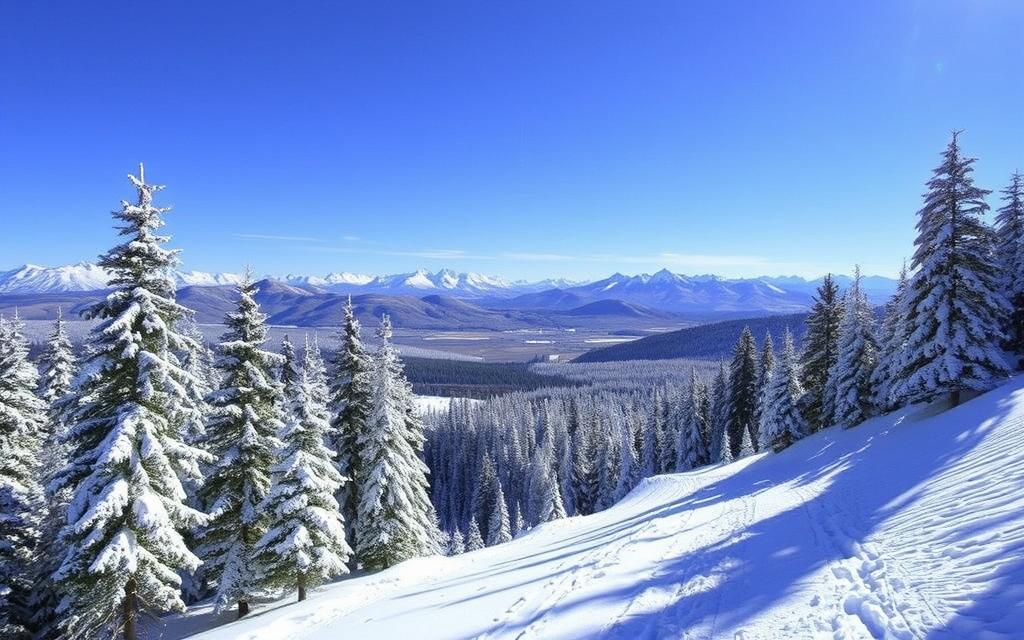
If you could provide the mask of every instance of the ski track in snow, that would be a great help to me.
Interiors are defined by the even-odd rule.
[[[423,558],[404,563],[382,573],[338,582],[315,591],[307,602],[279,607],[203,634],[204,640],[326,640],[340,637],[503,640],[576,639],[624,640],[808,638],[813,640],[1024,639],[1024,375],[1004,387],[945,413],[930,407],[875,419],[850,431],[830,429],[798,443],[784,453],[754,456],[728,465],[648,479],[616,506],[594,515],[547,523],[509,543],[451,558]]]

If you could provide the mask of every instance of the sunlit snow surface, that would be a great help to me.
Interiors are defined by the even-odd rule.
[[[374,575],[351,579],[318,589],[302,604],[283,604],[199,636],[206,639],[465,638],[604,638],[615,639],[708,638],[1024,638],[1024,377],[938,416],[935,408],[875,419],[851,431],[827,430],[777,455],[759,455],[727,466],[646,480],[621,503],[604,513],[547,524],[510,543],[457,557],[419,559]],[[189,617],[168,621],[170,635],[210,624],[202,607]]]

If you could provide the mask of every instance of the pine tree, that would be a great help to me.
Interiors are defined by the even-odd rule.
[[[635,439],[631,423],[627,420],[621,422],[618,427],[619,435],[619,458],[618,469],[619,473],[615,493],[615,501],[622,500],[636,485],[640,479],[640,467],[635,445]]]
[[[729,419],[727,427],[729,431],[729,439],[735,448],[732,452],[735,458],[739,453],[744,431],[749,432],[750,442],[755,438],[757,426],[755,422],[758,399],[757,382],[758,378],[757,349],[755,341],[749,327],[744,327],[739,340],[734,349],[729,378],[730,382]]]
[[[76,360],[71,342],[67,332],[61,309],[58,307],[58,316],[41,358],[42,374],[40,381],[40,396],[47,404],[51,406],[69,392],[77,370]]]
[[[722,446],[717,461],[721,463],[729,463],[733,461],[734,457],[732,454],[732,448],[730,443],[728,430],[723,430],[722,435]]]
[[[806,321],[807,328],[801,358],[801,382],[809,397],[806,407],[805,416],[809,428],[814,431],[822,428],[831,417],[831,410],[825,406],[825,398],[828,376],[838,357],[838,344],[840,324],[843,316],[843,307],[838,287],[831,274],[827,274],[818,288],[814,303]]]
[[[566,515],[557,481],[553,469],[554,464],[552,447],[549,440],[545,440],[541,446],[535,451],[530,470],[530,489],[534,504],[531,515],[534,522],[538,524],[564,518]]]
[[[874,318],[873,311],[861,287],[861,274],[857,266],[853,283],[845,299],[844,317],[840,329],[838,357],[829,375],[828,392],[833,413],[831,422],[848,428],[861,423],[873,413],[874,388],[872,384],[872,376],[877,363],[878,347],[874,333]]]
[[[38,384],[38,371],[28,359],[28,347],[20,320],[16,316],[12,322],[0,317],[0,636],[11,639],[30,637],[33,626],[32,591],[35,574],[34,565],[39,537],[39,512],[43,509],[42,490],[37,481],[37,460],[46,422],[45,404],[33,394]]]
[[[972,176],[974,159],[964,157],[959,149],[958,134],[954,134],[933,177],[929,182],[924,207],[919,211],[918,234],[912,266],[916,270],[907,288],[909,334],[902,366],[905,382],[896,394],[905,402],[928,401],[946,394],[952,406],[959,404],[962,390],[984,391],[991,388],[1009,374],[1000,350],[1001,330],[1006,303],[999,291],[999,274],[993,256],[992,233],[981,218],[988,208],[983,199],[989,192],[974,186]]]
[[[1019,172],[1013,172],[1009,186],[1002,191],[1005,204],[998,210],[996,218],[996,242],[995,247],[998,266],[1001,270],[1000,285],[1008,300],[1007,329],[1006,346],[1019,357],[1018,366],[1024,361],[1024,176]]]
[[[271,471],[271,489],[259,509],[269,515],[268,529],[255,546],[255,557],[265,584],[271,588],[297,588],[299,602],[305,599],[307,589],[348,571],[346,563],[352,552],[345,539],[345,528],[335,494],[346,479],[341,476],[333,461],[334,453],[324,445],[324,437],[329,428],[320,372],[319,354],[306,339],[303,373],[294,382],[293,396],[287,413],[289,421],[280,435],[282,443]]]
[[[718,462],[723,460],[723,444],[726,440],[726,435],[729,412],[729,383],[724,362],[720,364],[713,383],[711,398],[711,425],[709,439],[709,462]],[[727,453],[731,457],[731,450]]]
[[[754,454],[755,452],[752,442],[749,430],[743,430],[739,450],[734,459],[740,459]]]
[[[463,535],[459,529],[455,529],[449,538],[449,544],[447,554],[449,556],[459,555],[465,552],[466,549]]]
[[[479,527],[475,519],[471,519],[470,522],[465,547],[465,551],[470,552],[485,548],[485,545]]]
[[[328,446],[336,452],[339,473],[352,480],[343,484],[336,497],[339,502],[348,533],[349,546],[356,544],[353,533],[356,524],[358,499],[356,481],[361,475],[360,453],[357,444],[371,407],[371,360],[363,347],[360,322],[356,319],[350,296],[345,308],[340,345],[335,357],[333,377],[331,381],[329,406],[331,413],[331,426],[326,439]]]
[[[689,385],[683,411],[683,422],[681,426],[679,443],[677,448],[678,454],[676,465],[676,471],[688,471],[707,463],[708,459],[708,454],[705,434],[708,432],[709,426],[705,421],[709,418],[705,413],[704,408],[707,402],[707,390],[703,383],[697,376],[695,368],[691,367]]]
[[[900,387],[900,365],[909,329],[906,319],[905,299],[908,280],[906,264],[901,270],[896,290],[885,306],[885,315],[880,332],[878,362],[872,374],[873,400],[874,406],[883,411],[889,411],[896,408],[896,399],[893,392]]]
[[[39,542],[35,556],[33,587],[30,601],[35,637],[44,640],[59,637],[57,610],[60,600],[58,586],[51,577],[58,568],[66,551],[60,535],[70,497],[70,490],[53,491],[49,489],[50,480],[67,465],[67,427],[65,418],[66,400],[77,372],[77,365],[60,308],[58,308],[58,317],[42,356],[42,372],[39,395],[48,405],[47,415],[49,427],[43,435],[44,445],[39,453],[39,472],[44,488],[45,505],[42,509]]]
[[[511,541],[512,537],[510,519],[505,497],[501,483],[496,481],[496,493],[494,501],[494,505],[490,514],[488,525],[488,530],[487,545],[491,546]]]
[[[760,417],[764,408],[764,395],[775,364],[775,358],[774,343],[770,332],[766,331],[761,355],[759,363],[757,389],[758,387],[758,406],[755,418],[755,423],[760,424]]]
[[[397,351],[391,342],[392,331],[389,317],[383,316],[378,334],[380,345],[373,359],[372,392],[371,409],[357,443],[360,454],[360,474],[357,478],[359,502],[355,527],[356,551],[361,562],[367,569],[383,569],[410,558],[433,552],[435,535],[430,518],[432,510],[428,497],[427,469],[415,447],[423,436],[414,432],[413,412],[409,389]]]
[[[216,607],[219,612],[237,603],[238,618],[249,613],[249,599],[266,584],[254,565],[254,547],[266,531],[268,514],[260,508],[270,489],[270,471],[279,442],[276,436],[283,426],[283,385],[275,380],[274,371],[282,362],[282,356],[263,349],[267,339],[266,319],[254,297],[258,289],[247,275],[238,289],[239,296],[236,311],[227,315],[225,323],[229,329],[219,345],[218,369],[221,373],[221,386],[209,396],[210,414],[203,447],[217,458],[199,495],[209,510],[211,520],[203,531],[200,553],[204,559],[204,575],[217,582]]]
[[[285,407],[291,407],[295,402],[298,392],[298,387],[300,383],[300,373],[298,369],[294,347],[287,334],[282,337],[280,352],[281,358],[281,363],[279,368],[278,379],[282,386]]]
[[[135,205],[124,201],[113,215],[121,224],[118,232],[127,239],[100,258],[99,265],[111,273],[112,293],[88,311],[89,317],[101,319],[91,332],[89,350],[68,416],[70,463],[53,484],[55,489],[74,488],[62,535],[67,545],[67,552],[54,577],[64,595],[59,612],[65,633],[72,637],[94,637],[121,632],[127,640],[136,637],[139,614],[184,610],[179,572],[196,570],[200,560],[186,547],[181,534],[204,522],[203,514],[185,505],[186,495],[182,480],[199,482],[199,465],[205,454],[183,442],[182,428],[200,412],[186,388],[188,375],[176,354],[195,348],[193,342],[173,328],[191,313],[175,301],[175,285],[168,272],[177,262],[177,253],[163,246],[170,238],[156,234],[168,209],[153,206],[153,195],[163,187],[146,184],[141,164],[138,177],[129,176],[139,195]]]
[[[761,417],[760,434],[762,439],[761,448],[780,450],[790,445],[804,435],[806,431],[804,420],[797,403],[804,392],[800,380],[800,372],[792,336],[787,326],[780,361],[775,365],[769,378],[764,396],[766,401]]]

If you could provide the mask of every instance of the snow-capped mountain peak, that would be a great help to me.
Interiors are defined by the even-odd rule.
[[[107,271],[95,264],[83,262],[75,264],[50,268],[31,264],[27,264],[12,270],[0,273],[0,293],[66,292],[101,290],[106,288],[111,275]]]

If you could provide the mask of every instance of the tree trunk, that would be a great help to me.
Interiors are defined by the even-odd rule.
[[[959,405],[961,401],[961,393],[958,389],[950,392],[950,408],[955,407]]]
[[[298,584],[297,582],[298,592],[298,601],[302,601],[306,599],[306,581],[304,575],[300,574],[298,578]]]
[[[237,608],[237,618],[241,618],[249,613],[249,605],[248,601],[244,600],[239,600]]]
[[[137,608],[136,585],[134,577],[126,583],[125,590],[125,596],[122,603],[123,633],[124,640],[137,640]]]

